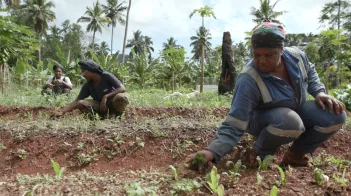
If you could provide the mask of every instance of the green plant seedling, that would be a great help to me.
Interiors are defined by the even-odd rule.
[[[191,162],[189,168],[195,170],[197,170],[199,166],[205,163],[206,163],[206,159],[200,154],[197,153],[195,157]]]
[[[5,150],[6,148],[6,146],[4,144],[0,143],[0,150]]]
[[[207,183],[211,189],[214,193],[218,193],[218,189],[220,176],[221,175],[217,174],[217,168],[214,166],[213,166],[211,171],[207,176]]]
[[[256,177],[257,181],[257,185],[261,185],[264,178],[263,179],[263,175],[262,177],[259,172],[257,172]]]
[[[280,183],[278,184],[285,185],[286,183],[285,172],[283,170],[280,166],[276,165],[275,166],[279,171],[281,179]]]
[[[146,143],[142,141],[141,138],[137,137],[136,136],[136,141],[138,145],[139,146],[143,148],[145,144]]]
[[[63,176],[64,171],[65,173],[65,167],[60,167],[60,166],[57,162],[52,159],[51,160],[52,166],[55,172],[55,176],[57,180],[60,180]]]
[[[184,178],[179,181],[177,181],[173,184],[172,188],[171,195],[189,195],[187,194],[195,190],[200,188],[201,186],[201,184],[196,181],[197,180]]]
[[[242,165],[242,161],[239,159],[235,164],[231,161],[227,161],[226,166],[227,167],[229,168],[232,164],[233,165],[233,169],[230,170],[231,172],[236,173],[240,173],[241,169],[244,169],[245,167],[246,166]]]
[[[325,181],[328,181],[329,179],[329,177],[325,175],[324,176],[324,171],[318,168],[317,167],[314,171],[313,175],[314,181],[315,179],[316,184],[320,185],[321,184]]]
[[[271,190],[270,195],[271,196],[277,196],[278,194],[278,187],[274,185],[273,186]]]
[[[343,173],[340,179],[336,174],[333,174],[333,179],[337,182],[344,186],[347,186],[349,184],[348,179],[345,178],[346,173],[347,171],[347,167],[345,167],[343,171]]]
[[[221,183],[218,187],[218,193],[217,191],[218,196],[224,196],[225,192],[224,187]]]
[[[169,169],[171,169],[174,175],[174,177],[175,181],[179,181],[178,174],[177,175],[177,170],[172,164],[171,166],[170,164]]]
[[[18,149],[15,154],[16,156],[23,160],[27,158],[27,151],[23,149]]]
[[[238,181],[241,175],[240,174],[241,169],[245,169],[245,168],[244,164],[243,166],[241,160],[238,160],[235,164],[231,161],[227,161],[226,166],[229,168],[232,164],[233,166],[233,170],[232,168],[229,172],[234,179],[235,182]]]
[[[267,170],[270,165],[274,159],[274,156],[270,155],[266,155],[263,160],[262,162],[261,159],[258,155],[257,160],[259,164],[259,168],[262,170]]]

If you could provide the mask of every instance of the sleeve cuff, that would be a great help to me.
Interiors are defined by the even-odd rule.
[[[312,95],[314,98],[321,92],[327,93],[326,92],[324,88],[318,90],[313,94]]]

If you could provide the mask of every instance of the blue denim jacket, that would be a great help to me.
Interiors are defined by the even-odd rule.
[[[229,113],[224,122],[220,126],[215,138],[206,149],[214,153],[214,162],[218,162],[221,158],[230,152],[247,130],[251,115],[254,109],[282,107],[286,107],[296,111],[306,102],[307,92],[315,97],[318,92],[325,91],[325,86],[321,83],[315,68],[314,64],[310,63],[306,55],[301,51],[303,61],[307,74],[307,78],[303,79],[301,70],[298,65],[299,60],[287,51],[283,50],[283,57],[293,88],[285,81],[269,73],[264,73],[256,69],[253,59],[245,66],[253,66],[259,74],[267,87],[271,95],[273,101],[267,103],[263,103],[261,94],[256,82],[252,77],[245,73],[240,74],[237,79],[231,106]]]

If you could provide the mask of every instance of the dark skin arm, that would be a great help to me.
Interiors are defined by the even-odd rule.
[[[101,111],[105,111],[107,110],[106,103],[108,99],[113,97],[119,93],[124,93],[126,91],[124,86],[121,84],[120,88],[119,88],[114,91],[110,93],[105,95],[102,100],[100,104],[100,109]]]
[[[72,89],[72,85],[65,82],[61,80],[58,80],[58,84],[62,84],[66,87]]]
[[[53,84],[45,84],[43,87],[43,89],[47,89],[48,88],[52,89],[54,86]]]
[[[345,111],[345,106],[342,102],[331,96],[324,93],[325,92],[321,92],[317,94],[315,98],[316,103],[324,110],[325,110],[325,105],[326,103],[329,107],[329,113],[332,113],[334,109],[335,111],[335,113],[338,114],[343,113],[341,112]]]
[[[186,158],[186,163],[190,165],[195,158],[197,154],[203,155],[202,156],[205,160],[205,162],[201,164],[195,166],[197,170],[203,172],[206,168],[211,167],[212,163],[212,161],[214,158],[214,156],[212,152],[208,150],[202,150],[195,153],[194,153],[190,155]]]

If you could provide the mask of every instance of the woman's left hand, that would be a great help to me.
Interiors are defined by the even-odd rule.
[[[325,105],[326,103],[329,107],[329,113],[332,113],[334,108],[337,115],[338,114],[342,113],[345,109],[345,105],[342,102],[331,96],[324,93],[325,92],[321,92],[317,94],[315,98],[316,103],[324,110],[325,110]]]

